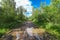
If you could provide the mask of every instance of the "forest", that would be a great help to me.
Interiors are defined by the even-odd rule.
[[[2,2],[0,2],[0,6],[1,4],[0,9],[0,37],[2,37],[2,35],[3,35],[10,30],[16,28],[20,26],[18,25],[20,25],[24,22],[29,20],[33,22],[34,24],[38,26],[38,28],[41,28],[46,30],[46,32],[50,33],[52,35],[58,39],[56,40],[60,40],[60,0],[51,0],[51,1],[50,5],[46,5],[45,3],[40,3],[40,7],[35,9],[33,7],[32,10],[32,15],[33,16],[29,17],[24,16],[23,11],[24,13],[27,12],[25,8],[24,10],[24,7],[21,6],[17,8],[16,7],[15,8],[16,4],[14,0],[2,0]]]

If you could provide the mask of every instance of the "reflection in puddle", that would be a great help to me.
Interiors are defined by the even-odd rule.
[[[34,37],[36,40],[40,40],[40,38],[38,34],[36,33],[33,34],[33,33],[32,29],[33,31],[33,27],[29,28],[26,28],[26,31],[28,35],[29,39]]]
[[[16,32],[16,40],[19,40],[20,38],[20,33]]]
[[[26,31],[29,36],[33,36],[33,32],[32,31],[33,27],[31,28],[26,28]]]

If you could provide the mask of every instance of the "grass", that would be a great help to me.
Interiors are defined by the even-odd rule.
[[[5,34],[7,33],[5,32],[9,32],[8,31],[17,27],[18,27],[19,24],[20,26],[20,21],[19,23],[17,22],[13,22],[9,23],[2,23],[0,26],[0,37]]]
[[[33,22],[38,26],[40,27],[38,28],[42,28],[46,30],[46,32],[50,33],[51,35],[55,35],[53,36],[57,38],[57,40],[60,40],[60,24],[55,24],[51,22],[43,24],[45,23],[42,23],[42,25],[39,21],[39,23]]]
[[[0,27],[0,37],[5,34],[5,33],[9,31],[9,29],[3,28],[1,29]]]

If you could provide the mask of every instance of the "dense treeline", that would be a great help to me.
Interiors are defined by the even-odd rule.
[[[42,3],[42,4],[40,3],[41,5],[40,5],[40,8],[35,9],[33,8],[32,16],[29,18],[29,20],[32,20],[39,28],[43,28],[46,29],[47,32],[53,35],[57,38],[57,40],[60,40],[60,0],[51,0],[51,4],[50,5],[47,5]],[[26,21],[26,17],[22,14],[27,11],[22,6],[21,7],[17,8],[15,6],[16,6],[16,4],[14,0],[2,0],[2,2],[0,2],[0,4],[1,6],[0,6],[0,36],[1,36],[4,34],[8,31],[9,31],[9,29],[15,28],[15,27],[18,27],[18,25],[20,25],[22,22]],[[28,19],[28,18],[27,18]]]
[[[40,9],[35,9],[33,8],[33,14],[32,17],[30,17],[31,19],[36,25],[39,25],[40,28],[45,28],[47,32],[51,33],[52,35],[55,35],[55,37],[57,37],[57,40],[60,40],[60,0],[51,0],[51,4],[50,5],[47,5],[46,4],[44,5],[43,4],[41,5]],[[46,6],[45,6],[46,5]],[[53,40],[53,39],[52,39]]]
[[[0,37],[3,33],[4,34],[8,31],[10,31],[8,30],[19,26],[18,25],[18,24],[21,25],[19,24],[26,20],[25,15],[24,17],[23,12],[26,12],[26,10],[25,9],[20,7],[21,8],[16,8],[16,4],[14,0],[2,0],[0,3],[1,7],[0,5]],[[23,11],[24,9],[25,11]]]

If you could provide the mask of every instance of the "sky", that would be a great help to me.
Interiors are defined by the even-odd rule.
[[[34,7],[35,8],[41,7],[40,6],[40,2],[46,2],[46,5],[49,5],[50,4],[50,0],[15,0],[17,4],[17,7],[21,5],[22,5],[26,6],[27,4]]]
[[[40,7],[40,3],[42,2],[46,2],[46,5],[49,5],[50,4],[50,0],[30,0],[32,3],[32,7],[33,5],[35,9],[36,8]]]
[[[31,15],[32,11],[33,6],[35,8],[39,8],[40,6],[40,2],[46,2],[46,5],[49,5],[50,4],[50,0],[15,0],[16,2],[16,8],[20,6],[23,6],[27,11],[25,14],[25,16],[30,17],[32,14]]]
[[[46,5],[49,5],[50,4],[50,0],[15,0],[16,4],[16,8],[21,7],[19,6],[23,6],[27,11],[25,15],[27,16],[31,16],[32,14],[31,15],[32,11],[33,6],[35,8],[39,8],[40,6],[41,1],[42,2],[46,2]],[[0,0],[0,1],[1,1],[2,0]]]

